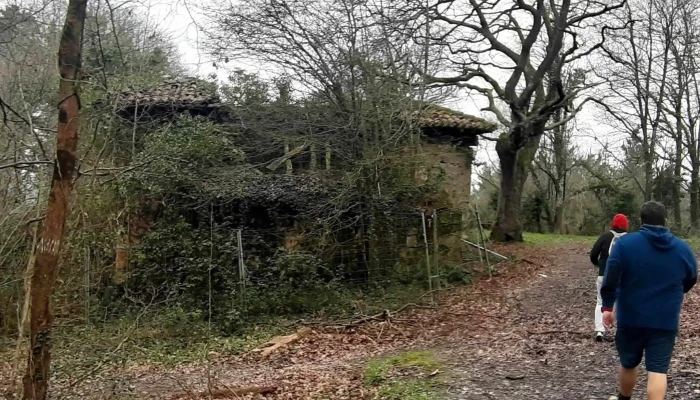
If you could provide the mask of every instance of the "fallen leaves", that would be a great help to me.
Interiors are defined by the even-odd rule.
[[[90,387],[71,391],[60,382],[54,382],[55,394],[63,400],[108,397],[119,382],[126,382],[132,397],[157,399],[175,399],[178,394],[185,400],[215,394],[244,399],[263,398],[272,400],[337,399],[375,399],[378,391],[363,385],[362,373],[366,360],[406,348],[439,348],[451,364],[424,372],[431,377],[453,376],[464,383],[454,384],[458,389],[468,391],[461,399],[480,399],[478,393],[497,393],[505,383],[533,386],[538,379],[542,381],[541,398],[547,399],[548,375],[537,369],[582,362],[590,370],[592,357],[587,352],[577,357],[561,355],[562,349],[588,349],[587,329],[590,298],[595,302],[594,279],[588,280],[588,271],[583,252],[576,245],[550,250],[526,246],[495,246],[494,250],[516,260],[498,264],[495,278],[478,281],[473,286],[456,289],[440,297],[438,307],[429,309],[413,304],[392,312],[387,310],[377,315],[355,318],[339,324],[318,324],[303,328],[292,334],[274,338],[254,352],[239,356],[208,352],[202,363],[182,365],[173,369],[145,368],[126,370],[109,370],[85,383]],[[700,335],[697,319],[683,322],[689,335]],[[475,374],[487,387],[466,387],[468,377]],[[274,389],[257,392],[239,393],[234,391],[247,388]],[[503,368],[513,362],[519,363],[517,369]],[[695,302],[692,309],[700,311],[700,303]],[[690,363],[688,369],[698,368]],[[697,359],[689,355],[688,361]],[[532,398],[513,396],[509,398]]]

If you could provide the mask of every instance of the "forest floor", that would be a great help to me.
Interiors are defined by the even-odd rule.
[[[257,351],[239,355],[211,353],[206,361],[170,367],[150,365],[98,368],[88,377],[77,380],[53,379],[52,399],[203,399],[207,398],[328,399],[438,400],[443,399],[488,400],[509,399],[606,400],[615,393],[616,355],[613,342],[595,343],[592,336],[592,316],[595,299],[595,271],[590,265],[587,254],[590,244],[556,239],[535,244],[499,247],[498,251],[520,260],[498,265],[498,276],[442,295],[435,309],[408,309],[391,317],[343,329],[313,325],[311,334],[263,359]],[[685,300],[681,331],[669,377],[669,400],[700,399],[700,292],[696,290]],[[231,394],[243,388],[265,389],[266,395]],[[637,398],[644,398],[644,379],[640,379]]]

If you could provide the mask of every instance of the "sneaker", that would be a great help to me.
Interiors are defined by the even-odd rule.
[[[597,332],[595,337],[595,341],[600,343],[604,341],[604,334],[601,332]]]

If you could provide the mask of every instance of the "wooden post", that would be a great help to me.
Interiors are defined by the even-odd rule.
[[[285,162],[286,168],[286,174],[290,175],[293,174],[293,165],[291,159],[292,158],[287,158]],[[290,151],[290,146],[289,141],[285,141],[285,144],[284,149],[285,155],[289,153]]]
[[[488,252],[486,246],[486,242],[480,217],[478,210],[476,210],[477,221],[478,225],[479,233],[481,238],[482,244],[484,250],[484,254],[487,265],[489,276],[491,279],[493,276],[493,271],[490,263],[489,258]]]

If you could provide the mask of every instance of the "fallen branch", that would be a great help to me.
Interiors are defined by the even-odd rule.
[[[269,163],[266,168],[272,171],[277,169],[284,163],[288,160],[302,152],[306,148],[307,144],[305,143],[288,152],[281,157]]]
[[[280,348],[294,343],[309,335],[311,332],[311,328],[303,328],[293,334],[285,336],[279,336],[275,337],[268,342],[264,344],[261,348],[254,349],[253,352],[261,352],[261,357],[265,358],[272,354],[275,351]]]
[[[228,388],[207,390],[198,394],[194,398],[192,393],[186,392],[178,393],[173,395],[169,400],[198,399],[217,399],[240,398],[240,396],[251,395],[265,395],[273,392],[278,388],[274,387],[243,387],[232,389]]]
[[[700,370],[680,370],[679,373],[684,374],[691,375],[700,376]]]
[[[540,267],[545,268],[546,266],[540,263],[537,263],[525,258],[520,258],[520,261],[522,261],[529,264]]]
[[[488,253],[500,258],[505,261],[509,258],[505,256],[488,249],[487,249],[480,245],[476,244],[464,239],[462,239],[463,242],[471,246],[484,251],[488,252]]]
[[[340,323],[329,324],[323,325],[327,327],[338,329],[348,329],[357,327],[357,326],[372,322],[385,322],[394,320],[394,316],[404,311],[409,308],[430,309],[434,307],[428,306],[423,306],[413,303],[409,303],[394,311],[385,310],[380,313],[370,316],[363,317],[344,324]]]

